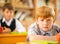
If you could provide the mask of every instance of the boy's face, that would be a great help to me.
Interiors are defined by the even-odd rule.
[[[38,24],[40,29],[44,30],[42,31],[46,31],[50,30],[50,29],[52,26],[54,21],[53,17],[49,17],[45,19],[44,18],[40,18],[40,16],[37,21],[37,25]]]
[[[14,12],[15,11],[6,9],[3,11],[3,15],[8,22],[11,18],[13,18],[14,14]]]

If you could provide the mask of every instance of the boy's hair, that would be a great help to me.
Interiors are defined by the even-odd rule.
[[[3,12],[5,9],[12,10],[13,10],[13,6],[9,3],[8,3],[4,4],[4,6],[2,8]]]
[[[49,17],[53,17],[55,21],[55,13],[53,9],[47,6],[42,6],[36,10],[36,19],[38,19],[38,17],[44,18],[44,19]]]

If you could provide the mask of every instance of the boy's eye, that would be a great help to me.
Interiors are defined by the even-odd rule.
[[[51,21],[51,19],[46,20],[49,21]]]

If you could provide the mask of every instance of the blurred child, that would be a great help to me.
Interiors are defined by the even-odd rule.
[[[46,6],[41,6],[43,7],[38,8],[36,14],[36,22],[33,24],[29,26],[28,31],[28,35],[38,35],[49,36],[53,36],[60,32],[60,27],[54,24],[55,20],[55,13],[53,9]]]
[[[3,17],[0,21],[1,25],[3,28],[3,29],[2,33],[9,32],[7,33],[15,31],[16,33],[16,31],[19,32],[25,32],[26,31],[24,27],[22,25],[18,20],[14,18],[14,10],[11,4],[9,3],[7,3],[3,6],[2,11]]]

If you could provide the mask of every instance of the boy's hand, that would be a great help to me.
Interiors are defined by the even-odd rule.
[[[3,29],[2,33],[10,33],[11,31],[11,29],[6,27],[4,27],[4,31]]]

